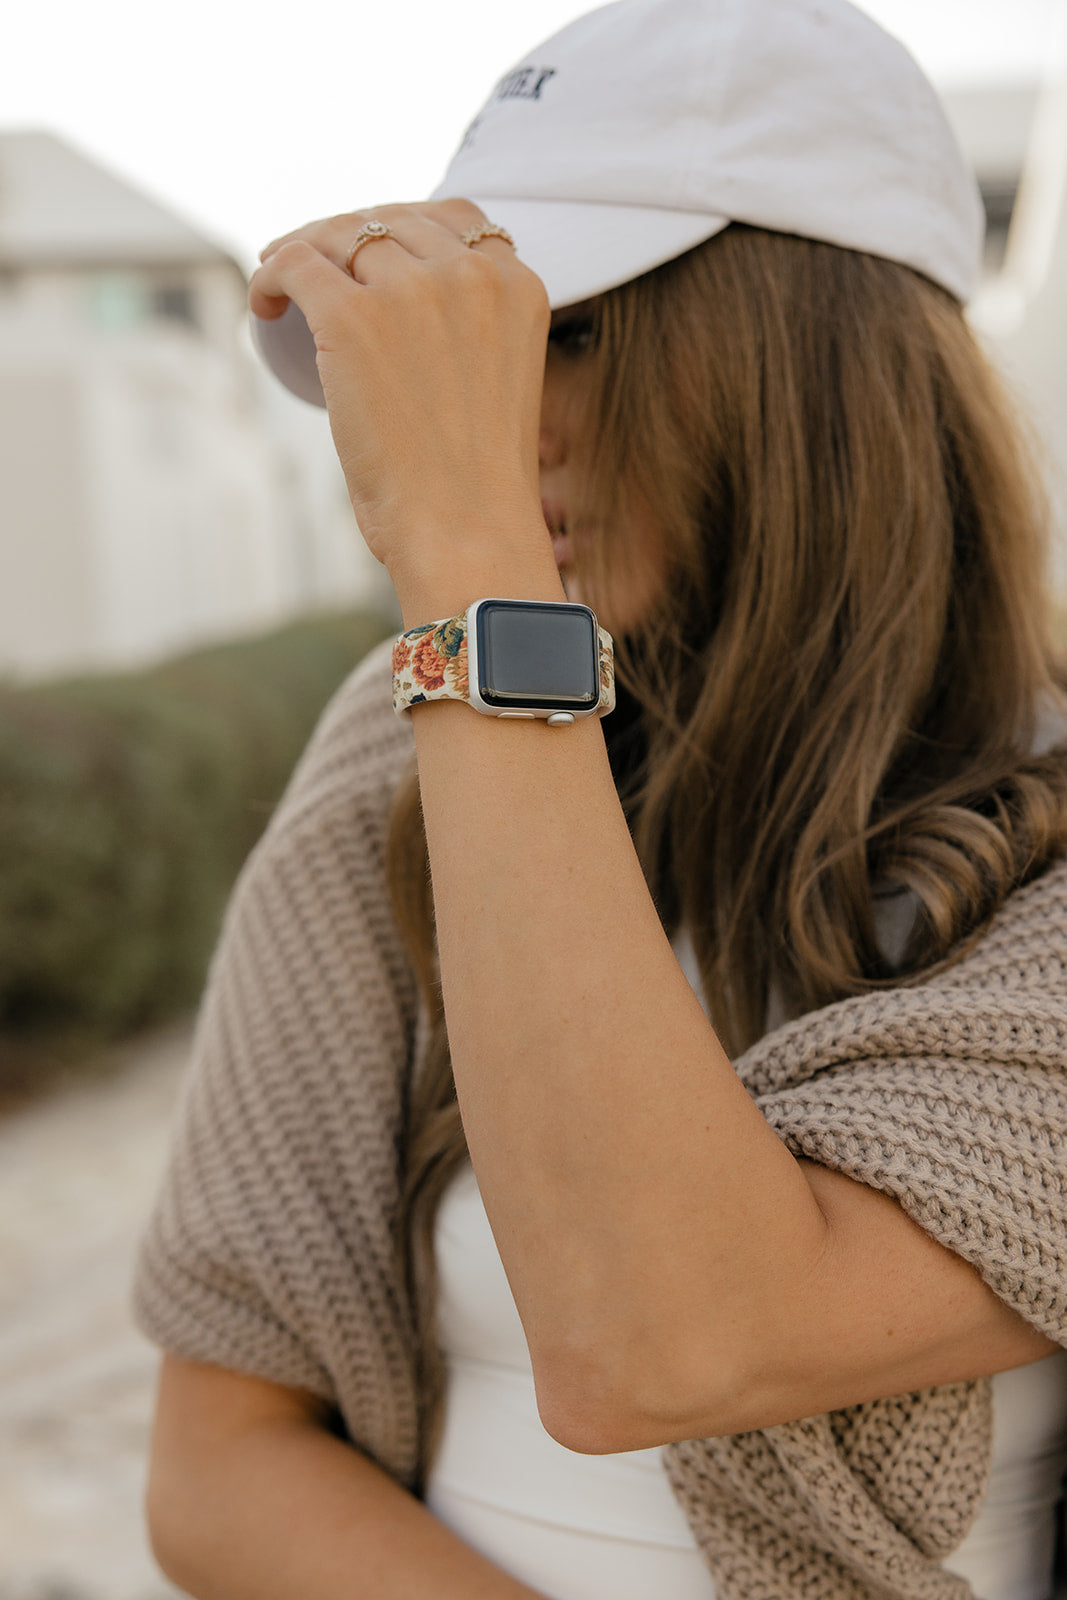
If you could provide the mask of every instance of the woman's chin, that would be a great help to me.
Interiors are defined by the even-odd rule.
[[[585,590],[573,568],[564,566],[560,570],[560,575],[568,602],[587,605],[595,612],[598,622],[614,638],[619,638],[641,621],[642,608],[634,603],[632,597],[626,594],[602,597],[598,604]]]

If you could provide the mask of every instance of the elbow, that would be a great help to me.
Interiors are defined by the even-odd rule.
[[[224,1499],[209,1463],[200,1459],[188,1460],[160,1449],[158,1443],[151,1456],[143,1501],[143,1514],[150,1552],[163,1575],[184,1594],[195,1598],[217,1593],[219,1585],[212,1579],[230,1531],[215,1516]]]
[[[610,1356],[618,1348],[617,1341],[607,1338],[584,1343],[570,1339],[550,1351],[530,1347],[538,1411],[542,1425],[551,1438],[563,1447],[578,1454],[599,1455],[618,1453],[634,1448],[632,1391],[626,1374]]]
[[[155,1458],[150,1465],[149,1478],[144,1495],[144,1522],[155,1563],[166,1578],[185,1594],[197,1595],[197,1574],[190,1559],[189,1538],[195,1523],[195,1515],[189,1515],[182,1505],[181,1485],[173,1482],[173,1474],[167,1474]]]
[[[189,1594],[191,1574],[185,1570],[186,1564],[183,1558],[180,1518],[175,1517],[173,1503],[160,1487],[158,1472],[151,1470],[143,1502],[143,1512],[150,1550],[158,1568],[169,1581]]]
[[[599,1404],[588,1392],[578,1395],[569,1394],[565,1387],[537,1384],[538,1411],[544,1429],[552,1439],[569,1451],[585,1455],[604,1455],[620,1453],[642,1447],[634,1441],[633,1419],[628,1412],[617,1406]]]
[[[608,1358],[608,1344],[593,1350],[570,1350],[550,1360],[533,1360],[539,1416],[548,1435],[565,1448],[579,1454],[604,1455],[658,1447],[684,1439],[714,1437],[749,1430],[755,1408],[749,1378],[717,1351],[692,1361],[659,1351],[654,1359],[625,1362]]]

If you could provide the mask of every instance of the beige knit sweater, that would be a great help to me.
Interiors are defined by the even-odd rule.
[[[165,1181],[139,1253],[133,1300],[140,1328],[169,1351],[311,1390],[335,1403],[352,1440],[403,1483],[413,1481],[417,1420],[412,1321],[396,1268],[397,1146],[407,1081],[425,1043],[425,1023],[382,882],[386,804],[413,751],[410,730],[391,712],[388,649],[376,650],[336,696],[235,893],[212,971]],[[788,1147],[897,1197],[908,1213],[940,1241],[972,1262],[998,1295],[1051,1337],[1067,1345],[1067,866],[1017,892],[972,955],[923,986],[844,1001],[777,1029],[737,1062],[738,1072]],[[955,1600],[971,1590],[938,1564],[964,1537],[982,1497],[990,1459],[991,1390],[986,1380],[916,1393],[736,1437],[673,1444],[663,1452],[667,1472],[725,1600]]]

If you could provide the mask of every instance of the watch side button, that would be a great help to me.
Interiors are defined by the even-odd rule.
[[[534,713],[527,711],[502,711],[497,714],[500,719],[534,719]]]

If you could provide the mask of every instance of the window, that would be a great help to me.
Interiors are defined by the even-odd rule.
[[[190,285],[177,282],[156,285],[151,294],[151,314],[158,319],[176,322],[196,330],[198,324],[194,291]]]
[[[107,332],[118,332],[132,328],[144,319],[145,311],[145,288],[139,276],[132,272],[116,270],[94,273],[89,280],[89,316],[94,325]]]

